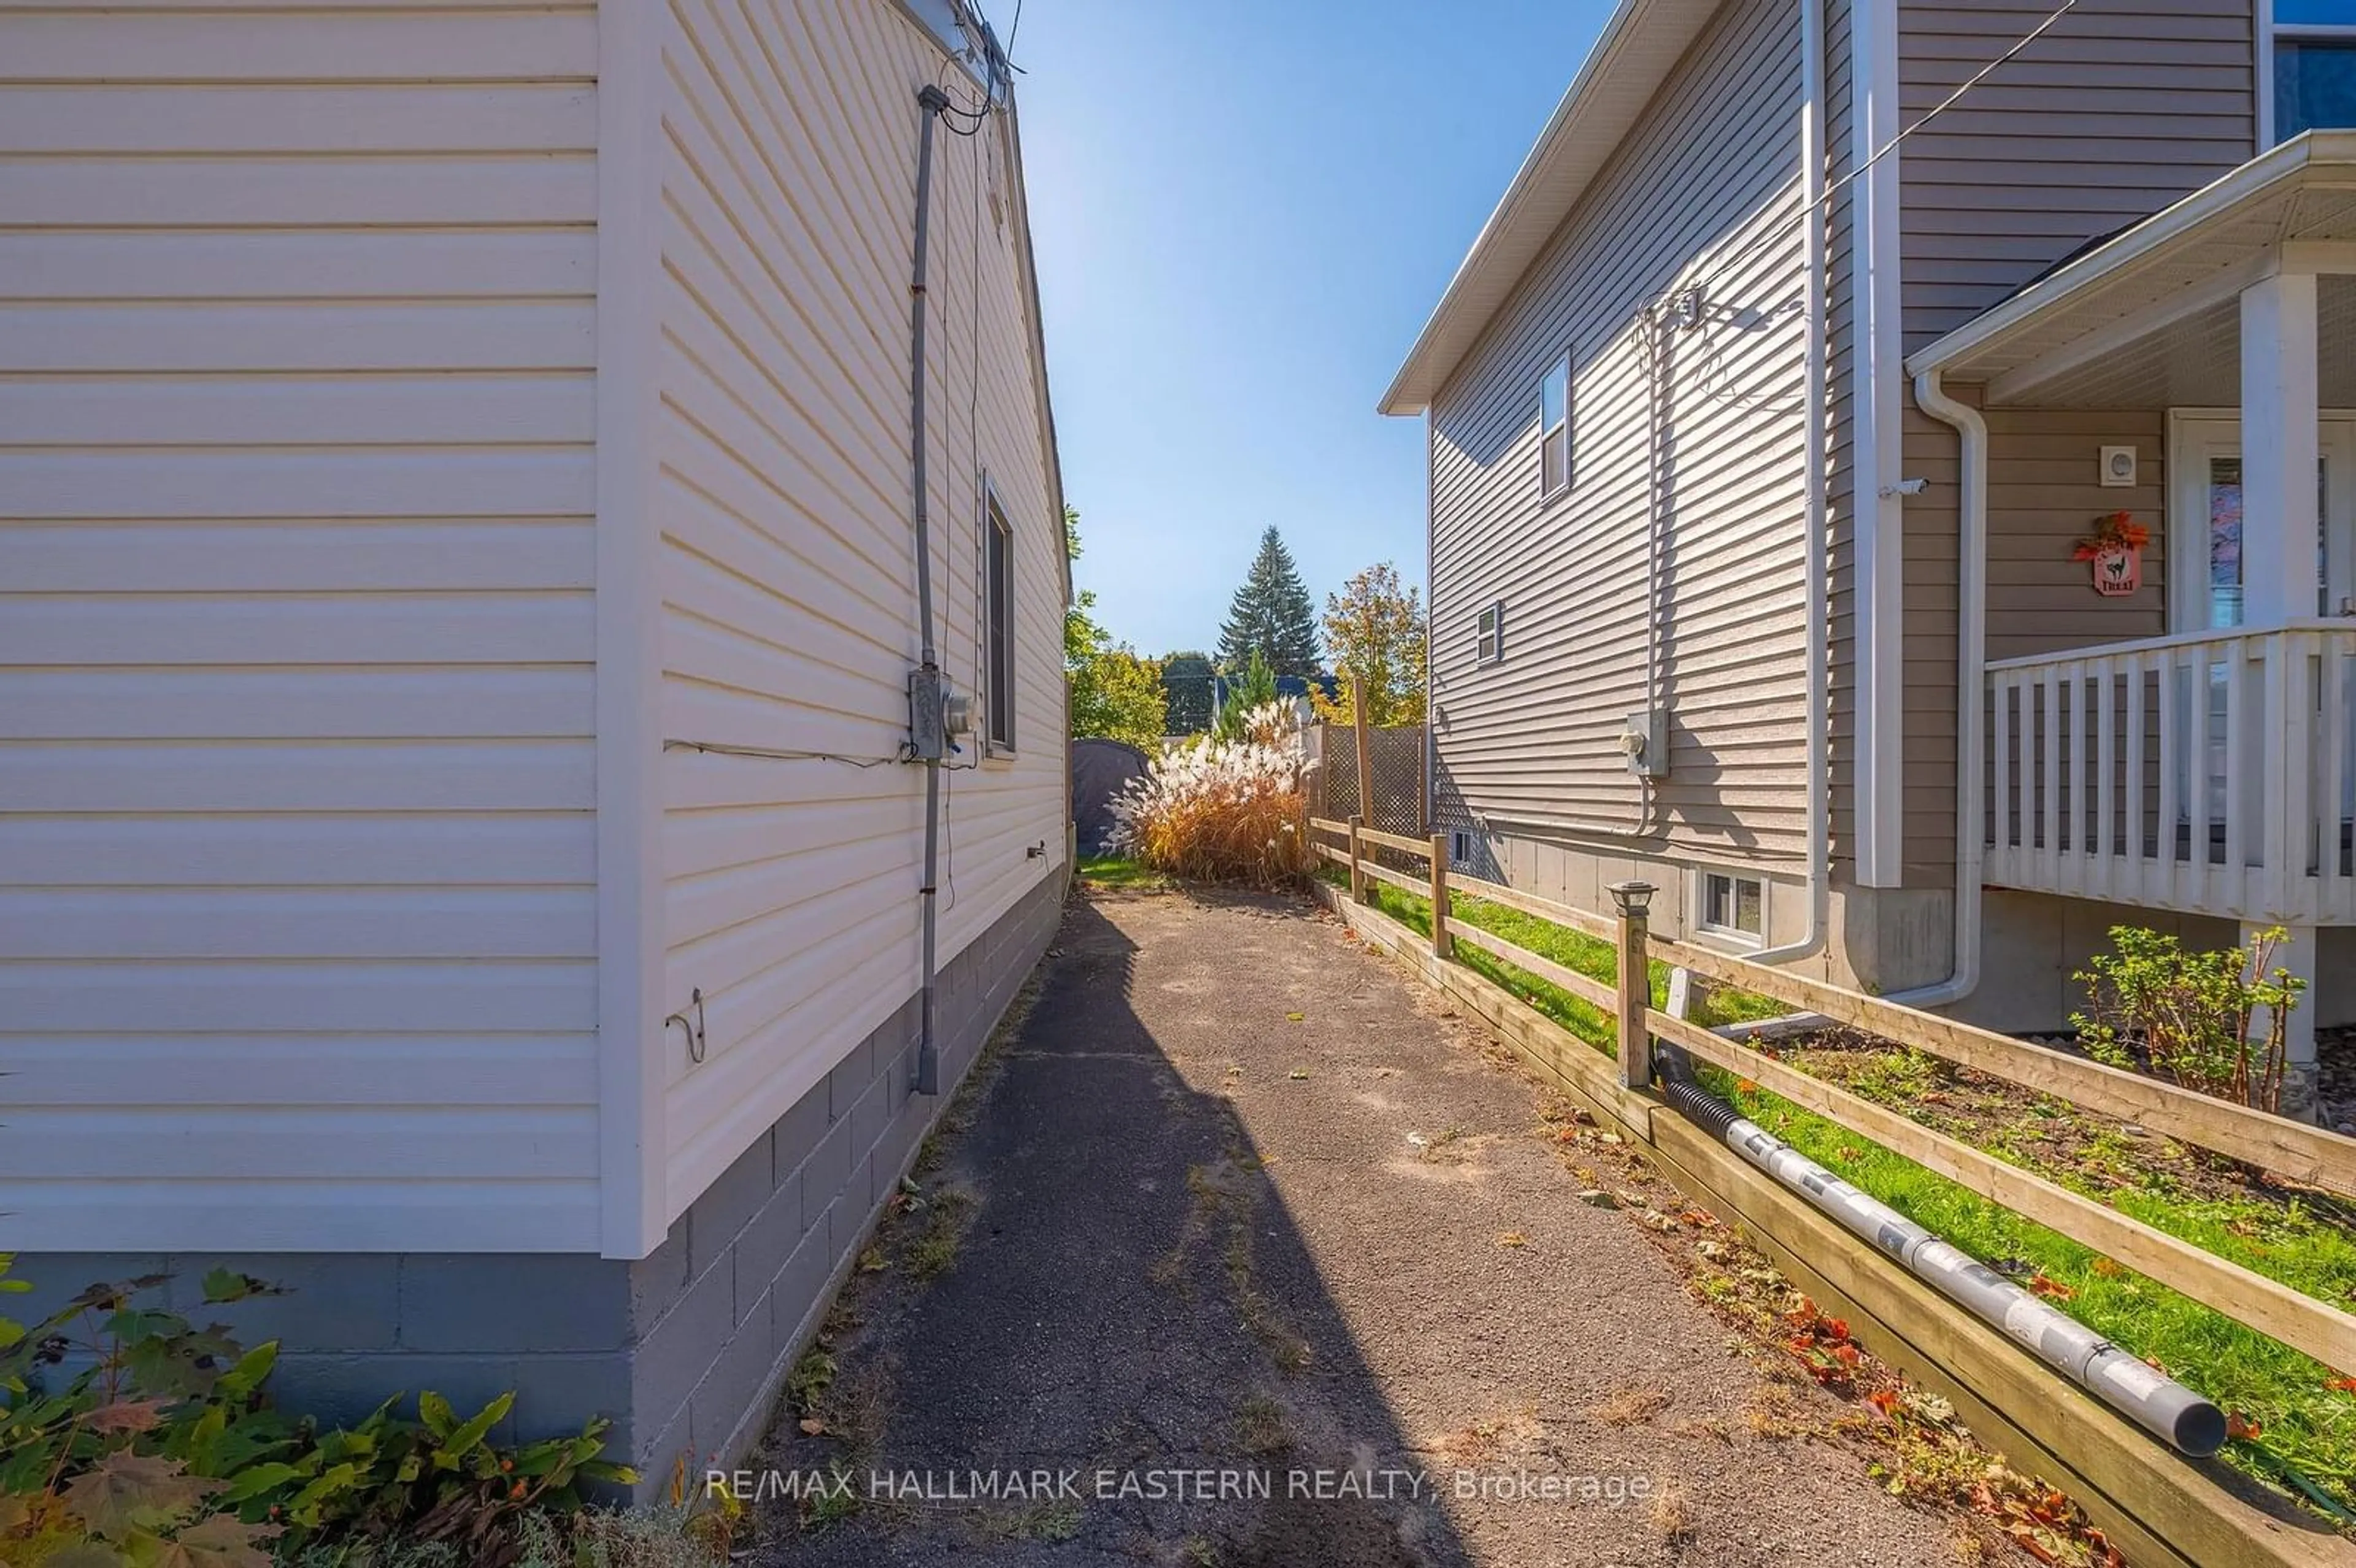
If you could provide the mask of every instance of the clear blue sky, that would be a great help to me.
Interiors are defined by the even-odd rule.
[[[1611,9],[1604,0],[1492,0],[1445,5],[1394,0],[1025,0],[1015,45],[1027,178],[1066,490],[1081,513],[1085,553],[1076,572],[1111,633],[1148,655],[1211,645],[1264,526],[1280,527],[1317,602],[1356,569],[1387,558],[1420,587],[1425,561],[1422,421],[1378,417],[1373,409],[1451,274],[1574,73]],[[989,0],[1002,37],[1013,17],[1013,0]]]

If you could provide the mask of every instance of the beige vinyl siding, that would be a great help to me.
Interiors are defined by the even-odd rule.
[[[2162,635],[2166,633],[2166,414],[2159,411],[2033,410],[2005,408],[1986,412],[1989,432],[1988,659],[2005,659]],[[2089,564],[2072,559],[2075,544],[2103,514],[2127,509],[2152,532],[2144,552],[2143,584],[2136,594],[2105,598],[2094,592]],[[2137,453],[2136,485],[2105,488],[2099,484],[2098,449],[2104,444],[2131,444]]]
[[[909,497],[909,299],[920,84],[939,80],[964,103],[975,88],[890,0],[819,0],[776,8],[679,0],[663,45],[659,466],[664,741],[820,752],[876,765],[667,752],[662,767],[666,1007],[704,996],[708,1057],[691,1064],[675,1032],[664,1042],[667,1215],[674,1215],[917,990],[924,771],[892,761],[907,736],[906,676],[919,651]],[[1062,527],[1045,458],[1009,123],[1001,116],[972,138],[937,131],[930,251],[929,453],[937,637],[947,673],[962,690],[980,691],[978,473],[986,469],[1014,533],[1017,754],[980,760],[977,736],[944,776],[947,804],[939,954],[944,964],[1065,860]]]
[[[1990,307],[2084,244],[2158,209],[2245,161],[2254,151],[2254,21],[2250,0],[2150,0],[2126,10],[2080,9],[1904,144],[1900,163],[1904,339],[1910,352]],[[2153,587],[2133,601],[2096,601],[2067,548],[2098,513],[2127,506],[2156,517],[2160,499],[2093,485],[2095,442],[2133,438],[2146,448],[2146,485],[2158,483],[2157,414],[2063,416],[2000,410],[1990,414],[1993,467],[2003,466],[2008,430],[2018,449],[2051,448],[2011,484],[1991,472],[1988,657],[2159,632]],[[1955,432],[1913,409],[1909,394],[1905,440],[1909,475],[1931,479],[1931,492],[1907,503],[1905,531],[1905,881],[1936,884],[1953,874],[1955,721]],[[1973,0],[1966,4],[1901,4],[1901,121],[1911,125],[2045,17],[2050,8],[2032,0]]]
[[[597,1242],[592,587],[596,19],[590,6],[34,7],[0,5],[0,1070],[8,1073],[0,1245],[48,1249],[594,1250]]]
[[[2255,153],[2254,0],[2138,0],[2131,6],[2079,8],[1903,146],[1901,240],[1906,345],[1909,352],[1987,309],[2087,240],[2127,225],[2220,176]],[[2049,15],[2045,0],[1901,0],[1901,118],[1910,125]]]
[[[1795,10],[1770,0],[1731,0],[1690,53],[1432,408],[1434,624],[1439,792],[1451,809],[1488,820],[1642,841],[1720,860],[1788,860],[1803,853],[1804,821],[1800,249],[1795,159],[1799,69]],[[1647,602],[1648,471],[1653,443],[1640,309],[1684,280],[1704,284],[1705,325],[1666,336],[1662,418],[1669,520],[1660,547],[1659,603]],[[1660,621],[1659,688],[1673,725],[1672,768],[1649,807],[1618,746],[1623,717],[1646,706],[1646,627]],[[1537,451],[1539,378],[1566,349],[1573,355],[1571,493],[1541,504]],[[1500,665],[1476,666],[1473,626],[1480,607],[1505,602],[1506,656]]]
[[[1828,421],[1825,514],[1827,531],[1827,677],[1828,859],[1837,877],[1855,862],[1856,700],[1857,689],[1855,657],[1856,560],[1852,473],[1856,446],[1856,343],[1853,311],[1854,203],[1853,45],[1850,0],[1827,0],[1826,14],[1826,133],[1828,188],[1826,283]]]

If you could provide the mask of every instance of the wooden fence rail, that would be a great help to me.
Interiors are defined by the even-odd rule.
[[[1369,879],[1433,901],[1428,950],[1442,960],[1461,943],[1496,957],[1622,1021],[1624,1040],[1665,1040],[1891,1150],[1984,1198],[2092,1248],[2338,1371],[2356,1368],[2355,1317],[1680,1017],[1651,1008],[1647,964],[1655,959],[1725,986],[1784,1002],[1926,1053],[2336,1191],[2356,1193],[2356,1140],[1691,944],[1651,936],[1643,917],[1612,921],[1448,868],[1443,838],[1422,842],[1327,819],[1312,819],[1312,829],[1350,837],[1357,854],[1318,844],[1322,857],[1350,869],[1359,901]],[[1449,906],[1465,897],[1485,900],[1614,944],[1621,954],[1614,982],[1600,979],[1468,922]],[[1370,844],[1426,859],[1429,882],[1378,864],[1366,855]],[[1622,1079],[1629,1089],[1649,1088],[1648,1062]]]
[[[1781,1001],[1933,1056],[2338,1192],[2356,1194],[2356,1140],[1685,942],[1652,937],[1641,913],[1613,921],[1450,869],[1443,836],[1422,841],[1367,829],[1362,822],[1311,818],[1312,831],[1348,839],[1348,850],[1316,842],[1319,856],[1351,871],[1351,895],[1335,905],[1353,924],[1418,964],[1425,978],[1459,997],[1540,1066],[1664,1157],[1670,1172],[1723,1198],[1742,1191],[1741,1212],[1770,1251],[1819,1278],[1856,1281],[1876,1270],[1872,1257],[1815,1258],[1810,1252],[1843,1244],[1721,1146],[1681,1124],[1652,1091],[1651,1042],[1662,1040],[1882,1146],[1983,1198],[2090,1248],[2338,1371],[2356,1371],[2356,1317],[1651,1004],[1649,964],[1656,960],[1729,987]],[[2051,1410],[2024,1411],[2031,1396],[2018,1393],[1988,1413],[2098,1492],[2131,1536],[2166,1549],[2161,1560],[2204,1562],[2207,1544],[2188,1555],[2175,1544],[2211,1541],[2234,1509],[2206,1489],[2197,1509],[2171,1467],[2182,1464],[2171,1453],[2105,1427],[2079,1438],[2085,1416],[2053,1426]],[[1461,944],[1501,960],[1598,1008],[1620,1029],[1618,1063],[1450,958]],[[1478,898],[1615,944],[1614,980],[1601,979],[1468,922],[1451,903]],[[1993,1341],[1956,1317],[1891,1333],[1901,1363],[1933,1342],[1947,1348],[1928,1368],[1975,1404],[1976,1377],[2007,1388],[2038,1390],[2017,1368],[1948,1364]],[[1430,928],[1424,938],[1365,906],[1369,880],[1431,900]],[[2304,1539],[2272,1541],[2249,1562],[2343,1562]],[[1429,881],[1373,860],[1375,847],[1424,859]],[[1912,1285],[1894,1279],[1862,1293],[1875,1298],[1922,1303]],[[2229,1532],[2237,1541],[2286,1532],[2237,1514]],[[2044,1406],[2067,1397],[2058,1386],[2032,1396]]]

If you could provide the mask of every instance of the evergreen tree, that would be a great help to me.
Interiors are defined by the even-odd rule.
[[[1210,728],[1215,672],[1210,657],[1198,651],[1179,651],[1169,654],[1160,662],[1162,681],[1165,696],[1168,733],[1181,735],[1203,733]]]
[[[1233,597],[1228,619],[1222,629],[1219,649],[1222,666],[1232,673],[1242,671],[1257,651],[1278,675],[1309,677],[1318,673],[1320,646],[1315,607],[1295,565],[1274,526],[1266,528],[1257,554],[1245,581]]]

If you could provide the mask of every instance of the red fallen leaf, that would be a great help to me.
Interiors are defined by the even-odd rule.
[[[2327,1380],[2325,1386],[2327,1391],[2356,1393],[2356,1377],[2336,1375]]]
[[[2057,1281],[2040,1272],[2032,1276],[2028,1288],[2034,1294],[2050,1299],[2065,1300],[2072,1298],[2077,1293],[2074,1288]]]
[[[1678,1217],[1681,1221],[1689,1225],[1705,1227],[1715,1223],[1714,1217],[1706,1211],[1698,1209],[1687,1209],[1681,1211]]]
[[[1825,1318],[1820,1327],[1826,1337],[1835,1341],[1847,1341],[1849,1338],[1849,1327],[1845,1319],[1835,1317]]]
[[[1861,1360],[1861,1352],[1854,1344],[1842,1343],[1834,1347],[1832,1354],[1846,1367],[1855,1367]]]
[[[1900,1404],[1900,1397],[1894,1391],[1887,1389],[1878,1389],[1871,1392],[1866,1396],[1867,1402],[1886,1416],[1894,1416]]]
[[[1575,1142],[1580,1136],[1576,1126],[1566,1126],[1557,1133],[1556,1142],[1568,1144]]]
[[[2008,1528],[2008,1533],[2019,1546],[2043,1563],[2055,1565],[2059,1561],[2055,1554],[2041,1544],[2036,1538],[2037,1533],[2033,1526],[2026,1523],[2017,1523]]]
[[[1767,1046],[1759,1046],[1755,1048],[1762,1056],[1772,1061],[1781,1061],[1781,1055],[1777,1050]]]
[[[1746,1078],[1737,1080],[1737,1086],[1740,1092],[1746,1093],[1754,1093],[1759,1092],[1760,1086],[1757,1083]]]
[[[2262,1424],[2237,1412],[2228,1413],[2227,1435],[2230,1439],[2255,1441],[2262,1435],[2263,1429]]]
[[[2116,1278],[2125,1275],[2127,1271],[2121,1265],[2107,1257],[2096,1257],[2092,1261],[2091,1267],[2095,1274],[2105,1278]]]

